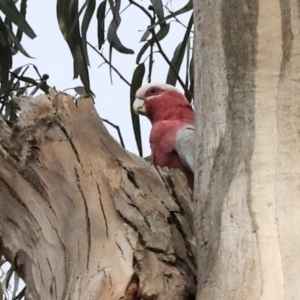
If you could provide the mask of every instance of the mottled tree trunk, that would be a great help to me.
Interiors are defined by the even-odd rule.
[[[287,299],[299,299],[300,289],[300,236],[298,232],[300,224],[300,160],[299,156],[300,144],[300,86],[299,79],[300,62],[299,58],[300,48],[299,32],[300,28],[300,10],[299,1],[285,0],[248,0],[242,1],[204,0],[194,2],[195,10],[196,52],[195,61],[196,113],[197,111],[196,131],[197,181],[195,187],[195,199],[196,203],[195,222],[198,244],[197,254],[198,270],[198,300],[211,299],[217,300],[236,299]]]
[[[96,112],[91,99],[82,97],[76,101],[69,95],[52,92],[49,96],[23,97],[18,100],[21,110],[21,117],[12,127],[0,119],[0,250],[10,261],[27,284],[27,299],[81,299],[85,300],[130,299],[188,299],[196,293],[195,280],[196,275],[195,260],[193,255],[195,242],[192,230],[192,220],[191,197],[184,176],[178,172],[166,173],[155,169],[142,159],[128,153],[109,135]]]

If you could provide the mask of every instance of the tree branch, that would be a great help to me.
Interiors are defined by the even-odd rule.
[[[158,39],[157,38],[155,31],[153,28],[149,29],[153,37],[154,41],[156,44],[159,50],[159,51],[167,63],[173,71],[176,76],[178,81],[182,87],[186,95],[189,95],[190,93],[188,89],[185,85],[172,63],[168,58],[164,51],[163,50]]]
[[[125,146],[121,133],[119,126],[114,124],[108,120],[106,119],[101,118],[103,122],[105,122],[109,124],[111,126],[117,130],[119,136],[120,142],[123,148],[126,149]]]
[[[129,3],[134,5],[136,6],[144,12],[149,18],[151,20],[153,19],[150,13],[141,5],[132,0],[129,0]]]
[[[102,57],[105,62],[106,63],[114,70],[125,83],[129,86],[131,86],[131,85],[119,71],[109,62],[106,58],[96,47],[92,45],[87,41],[87,44],[96,52]]]
[[[178,73],[172,63],[168,58],[164,51],[163,50],[157,37],[154,29],[153,26],[155,19],[151,15],[144,7],[132,0],[129,0],[130,3],[136,6],[140,9],[147,15],[150,20],[151,25],[147,29],[151,32],[153,41],[154,41],[158,48],[162,56],[171,69],[172,69],[176,76],[178,81],[182,87],[187,97],[190,97],[190,92],[186,86],[185,85],[183,81],[180,77]],[[151,60],[152,58],[150,54],[150,56],[150,63],[151,65]],[[149,70],[149,80],[151,74]]]

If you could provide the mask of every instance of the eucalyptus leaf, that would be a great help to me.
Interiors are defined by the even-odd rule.
[[[157,22],[152,25],[151,28],[153,28],[158,25],[164,22],[165,22],[170,19],[187,12],[193,9],[193,2],[192,0],[188,0],[190,1],[183,7],[175,12],[171,13],[167,16],[163,18]]]
[[[189,72],[190,56],[190,37],[187,41],[186,50],[186,65],[185,67],[186,71],[185,86],[188,87],[189,79]]]
[[[175,86],[177,80],[177,76],[180,70],[183,60],[186,49],[187,49],[188,41],[190,37],[191,30],[193,23],[193,15],[191,15],[183,40],[183,41],[179,43],[174,52],[173,58],[172,58],[171,62],[173,69],[171,66],[169,69],[166,82],[170,84]],[[174,68],[176,72],[174,72],[173,68]]]
[[[142,147],[141,132],[140,125],[139,116],[135,114],[132,108],[135,97],[136,91],[141,87],[145,73],[145,67],[144,63],[138,65],[134,72],[131,83],[130,94],[130,107],[132,122],[135,137],[138,150],[140,156],[142,157],[143,155]]]
[[[9,26],[6,26],[9,39],[14,45],[14,47],[15,49],[20,51],[23,55],[29,58],[34,58],[32,57],[31,57],[23,47],[20,42],[18,38],[14,34],[12,30]]]
[[[32,39],[36,37],[36,35],[30,26],[21,12],[19,12],[15,5],[13,1],[9,0],[1,0],[0,3],[0,11],[2,11],[5,16],[12,22],[17,25],[19,29],[23,31],[28,37],[32,38]]]
[[[163,9],[163,4],[161,0],[151,0],[152,5],[157,16],[159,20],[162,20],[164,16]]]
[[[27,0],[22,0],[21,3],[20,8],[20,12],[23,16],[25,20],[26,17],[27,7]],[[20,43],[21,42],[23,34],[23,31],[18,28],[16,35],[16,36]]]
[[[117,34],[118,27],[119,27],[121,22],[121,18],[119,13],[120,5],[120,0],[116,0],[114,5],[110,0],[110,4],[113,14],[113,18],[108,28],[107,37],[107,39],[112,47],[121,53],[128,54],[134,54],[134,50],[125,47],[121,42]]]
[[[88,0],[88,3],[86,9],[81,26],[82,41],[83,51],[87,65],[89,65],[89,61],[87,47],[87,42],[86,44],[87,38],[87,31],[90,24],[91,19],[94,13],[96,4],[95,0]]]
[[[19,287],[19,282],[20,282],[19,278],[20,279],[16,272],[14,272],[14,287],[12,297],[13,298],[15,297]]]
[[[60,29],[64,37],[67,42],[72,54],[74,61],[74,78],[77,78],[79,76],[87,92],[92,93],[90,89],[89,73],[88,72],[87,63],[82,44],[82,39],[80,35],[79,28],[78,5],[78,0],[57,0],[57,17]]]
[[[166,37],[168,33],[170,28],[170,24],[166,23],[162,23],[164,24],[161,24],[160,30],[157,32],[156,37],[157,40],[160,41]],[[151,44],[152,42],[153,44],[153,40],[149,41],[147,41],[140,50],[138,54],[136,59],[136,63],[139,64],[141,59],[143,55]]]
[[[107,37],[108,40],[112,47],[121,53],[128,54],[134,54],[134,51],[131,49],[125,47],[121,42],[117,34],[117,31],[119,26],[121,22],[121,17],[119,16],[117,16],[116,21],[114,18],[111,22],[108,28]]]
[[[151,33],[149,29],[147,29],[144,33],[140,40],[142,42],[148,41],[147,40]]]
[[[97,16],[98,24],[97,22],[98,34],[98,46],[99,50],[100,50],[105,40],[105,19],[106,5],[107,1],[105,0],[102,2],[101,2],[97,10]]]
[[[143,55],[146,51],[150,45],[150,44],[149,40],[148,42],[146,42],[140,50],[136,58],[136,63],[139,64],[141,59]]]
[[[19,85],[18,80],[15,84],[14,81],[16,77],[20,73],[24,66],[22,66],[17,68],[11,72],[10,73],[10,78],[8,83],[7,88],[4,94],[4,98],[7,98],[9,95],[12,88],[18,88]]]
[[[74,88],[75,92],[80,95],[82,95],[86,94],[85,88],[82,86],[78,86]]]
[[[0,16],[0,54],[1,52],[0,58],[1,86],[0,91],[0,95],[2,95],[7,90],[9,81],[9,71],[12,66],[12,55],[11,50],[10,43],[6,26]]]

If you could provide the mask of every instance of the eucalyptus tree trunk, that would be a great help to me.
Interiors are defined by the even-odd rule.
[[[20,118],[11,126],[0,118],[0,251],[14,266],[19,275],[25,280],[27,286],[26,299],[82,299],[87,300],[128,299],[192,299],[196,291],[196,273],[192,224],[191,196],[184,176],[179,172],[168,172],[157,170],[142,159],[127,152],[109,135],[95,109],[91,99],[83,97],[75,100],[70,96],[52,91],[50,95],[15,99],[21,110]]]
[[[220,300],[233,299],[299,299],[300,289],[300,236],[298,232],[300,225],[300,160],[299,156],[300,142],[300,89],[299,78],[300,62],[299,58],[300,48],[299,32],[300,28],[300,7],[298,1],[261,0],[229,1],[215,0],[194,1],[196,40],[195,45],[196,128],[196,170],[197,178],[195,186],[195,231],[197,235],[198,289],[197,300],[208,299]]]

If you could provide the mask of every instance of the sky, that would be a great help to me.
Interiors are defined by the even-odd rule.
[[[56,0],[29,0],[27,4],[27,20],[38,37],[32,40],[24,35],[21,44],[33,59],[28,58],[20,53],[14,56],[12,70],[25,64],[32,63],[36,65],[40,73],[49,75],[48,85],[55,86],[57,90],[62,91],[66,89],[82,85],[79,79],[73,79],[73,60],[69,49],[60,31],[56,17]],[[100,116],[119,126],[127,150],[138,154],[131,122],[130,89],[119,77],[116,73],[113,73],[113,83],[110,79],[108,65],[103,64],[103,59],[91,49],[89,49],[90,67],[90,78],[91,88],[96,96],[95,101],[96,108]],[[143,44],[139,42],[145,30],[149,24],[149,20],[141,12],[138,8],[131,6],[122,13],[122,21],[118,31],[118,35],[125,46],[134,50],[136,54],[130,55],[121,54],[116,51],[113,52],[113,64],[130,83],[136,66],[135,62],[137,53]],[[170,60],[176,47],[182,40],[185,32],[184,27],[173,21],[169,35],[160,43]],[[159,54],[155,54],[154,58],[155,62],[152,75],[152,82],[165,82],[169,68]],[[149,136],[151,128],[150,122],[144,117],[140,117],[141,125],[143,149],[144,156],[150,155]],[[88,41],[93,45],[97,46],[97,25],[95,16],[91,22],[88,33]],[[172,0],[163,2],[171,9],[175,11],[184,6],[188,0]],[[191,11],[179,17],[180,21],[184,24],[188,23]],[[119,141],[116,130],[105,124],[112,136]],[[150,5],[150,1],[135,0],[146,8]],[[38,79],[36,73],[32,70],[24,75]],[[108,59],[108,43],[105,43],[103,53]],[[121,10],[129,4],[128,0],[122,0]],[[83,4],[85,0],[79,0],[79,7]],[[181,73],[183,79],[185,75],[184,67]],[[68,93],[75,95],[74,90],[69,90]],[[147,76],[145,76],[143,84],[147,83]],[[96,1],[97,8],[101,1]],[[7,264],[4,269],[8,268]],[[19,288],[23,287],[22,283]],[[146,58],[147,54],[142,59]]]
[[[31,62],[37,66],[41,74],[49,74],[48,85],[54,86],[61,91],[73,87],[82,85],[79,79],[73,80],[73,60],[69,49],[60,31],[56,17],[56,0],[29,0],[27,10],[27,20],[38,37],[32,40],[24,36],[21,44],[34,59],[30,59],[18,53],[14,58],[12,69]],[[96,94],[95,102],[97,110],[100,116],[119,126],[124,140],[126,149],[137,154],[137,150],[131,122],[129,91],[129,86],[122,81],[117,74],[113,73],[113,82],[110,81],[109,68],[107,64],[102,65],[103,59],[91,49],[89,49],[91,90]],[[113,52],[113,64],[130,83],[136,66],[135,61],[137,53],[144,44],[139,42],[149,23],[147,18],[137,7],[131,6],[122,13],[122,21],[118,31],[118,35],[125,46],[134,50],[136,54],[130,55],[121,54],[116,51]],[[185,28],[173,21],[169,34],[161,43],[170,60],[175,48],[183,38]],[[160,55],[156,54],[154,58],[155,62],[152,77],[152,82],[166,82],[168,67]],[[145,117],[141,117],[142,139],[144,156],[150,155],[149,136],[151,127],[150,123]],[[95,16],[91,22],[88,33],[88,41],[93,45],[97,46],[97,25]],[[185,5],[187,1],[174,0],[163,2],[171,9],[175,11]],[[180,19],[184,24],[188,23],[191,12],[181,15]],[[117,131],[111,127],[106,125],[110,133],[118,140]],[[137,2],[147,8],[151,2],[138,0]],[[104,54],[108,59],[108,42],[104,46]],[[121,10],[130,2],[122,0]],[[25,74],[38,78],[33,71]],[[79,7],[83,4],[84,0],[79,0]],[[143,83],[148,83],[146,75]],[[71,89],[68,93],[75,94]],[[95,4],[99,5],[100,1]]]

